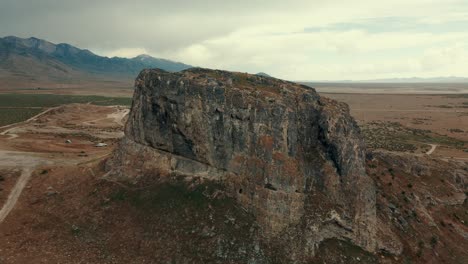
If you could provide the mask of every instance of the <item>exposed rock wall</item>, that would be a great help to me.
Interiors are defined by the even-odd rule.
[[[144,70],[137,79],[132,108],[125,131],[126,135],[108,166],[112,169],[113,176],[132,180],[157,170],[161,174],[173,174],[204,178],[223,182],[231,196],[235,197],[241,205],[254,215],[264,232],[266,240],[277,246],[288,255],[291,261],[300,262],[310,259],[321,241],[328,238],[346,238],[370,251],[375,249],[376,216],[374,183],[365,173],[365,150],[358,126],[350,115],[347,105],[321,97],[311,88],[267,77],[202,69],[192,69],[177,73],[169,73],[159,70]]]

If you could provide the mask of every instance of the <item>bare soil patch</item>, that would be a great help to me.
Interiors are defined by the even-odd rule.
[[[16,182],[18,178],[21,173],[19,169],[3,169],[1,170],[0,171],[0,205],[3,205],[4,203],[8,197],[12,188]]]

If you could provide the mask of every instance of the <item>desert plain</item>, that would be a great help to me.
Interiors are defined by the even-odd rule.
[[[0,116],[7,119],[0,128],[0,233],[5,234],[0,237],[0,263],[58,263],[83,257],[87,260],[95,263],[102,261],[111,263],[119,261],[144,261],[144,256],[138,256],[135,252],[148,252],[162,245],[157,241],[145,241],[141,234],[158,231],[159,226],[151,230],[144,230],[151,221],[168,221],[156,216],[149,216],[128,205],[114,205],[129,198],[139,186],[125,186],[106,179],[103,162],[112,153],[122,135],[133,92],[133,88],[73,89],[57,89],[44,89],[2,90],[0,94]],[[362,91],[333,93],[320,87],[321,96],[325,96],[348,104],[352,115],[358,122],[369,149],[407,153],[417,156],[448,161],[468,161],[468,95],[457,93],[440,94],[406,93],[362,93]],[[18,110],[22,115],[12,121],[11,114]],[[17,106],[11,106],[12,98],[22,103]],[[118,218],[107,214],[120,212]],[[36,106],[38,100],[45,103]],[[166,212],[163,207],[158,212]],[[82,245],[76,249],[76,243]]]

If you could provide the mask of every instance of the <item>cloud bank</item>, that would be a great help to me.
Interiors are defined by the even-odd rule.
[[[374,1],[366,0],[346,1],[330,0],[254,1],[176,0],[172,1],[148,0],[135,1],[113,0],[88,0],[74,1],[42,0],[0,0],[0,35],[34,36],[56,42],[64,42],[92,50],[101,55],[131,57],[143,53],[205,67],[248,72],[265,72],[277,77],[294,80],[325,80],[389,78],[418,76],[425,77],[457,75],[468,76],[468,3],[464,0],[412,0]]]

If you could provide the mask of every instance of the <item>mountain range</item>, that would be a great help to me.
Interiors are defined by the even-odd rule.
[[[192,66],[178,62],[152,57],[148,55],[140,55],[133,58],[107,57],[99,56],[88,50],[75,47],[66,43],[56,44],[37,38],[21,38],[10,36],[8,37],[0,38],[0,88],[14,88],[59,87],[114,86],[131,87],[134,79],[141,70],[147,68],[158,68],[172,72],[186,69]]]
[[[300,83],[403,83],[407,84],[414,83],[468,83],[468,78],[463,77],[451,76],[446,77],[437,77],[423,78],[419,77],[403,78],[391,78],[383,79],[361,80],[328,80],[306,81],[300,81]]]
[[[97,88],[102,87],[132,87],[134,79],[142,69],[151,68],[159,68],[171,72],[175,72],[194,67],[183,63],[149,56],[144,54],[133,58],[110,57],[100,56],[86,49],[81,49],[66,43],[56,44],[37,38],[21,38],[13,36],[0,38],[0,89],[62,88],[87,87]],[[313,81],[302,81],[298,83],[305,83],[313,85],[319,83],[345,83],[349,84],[382,83],[468,83],[468,78],[456,77],[421,78],[402,78],[367,80]],[[260,71],[257,75],[264,76],[270,76]]]

